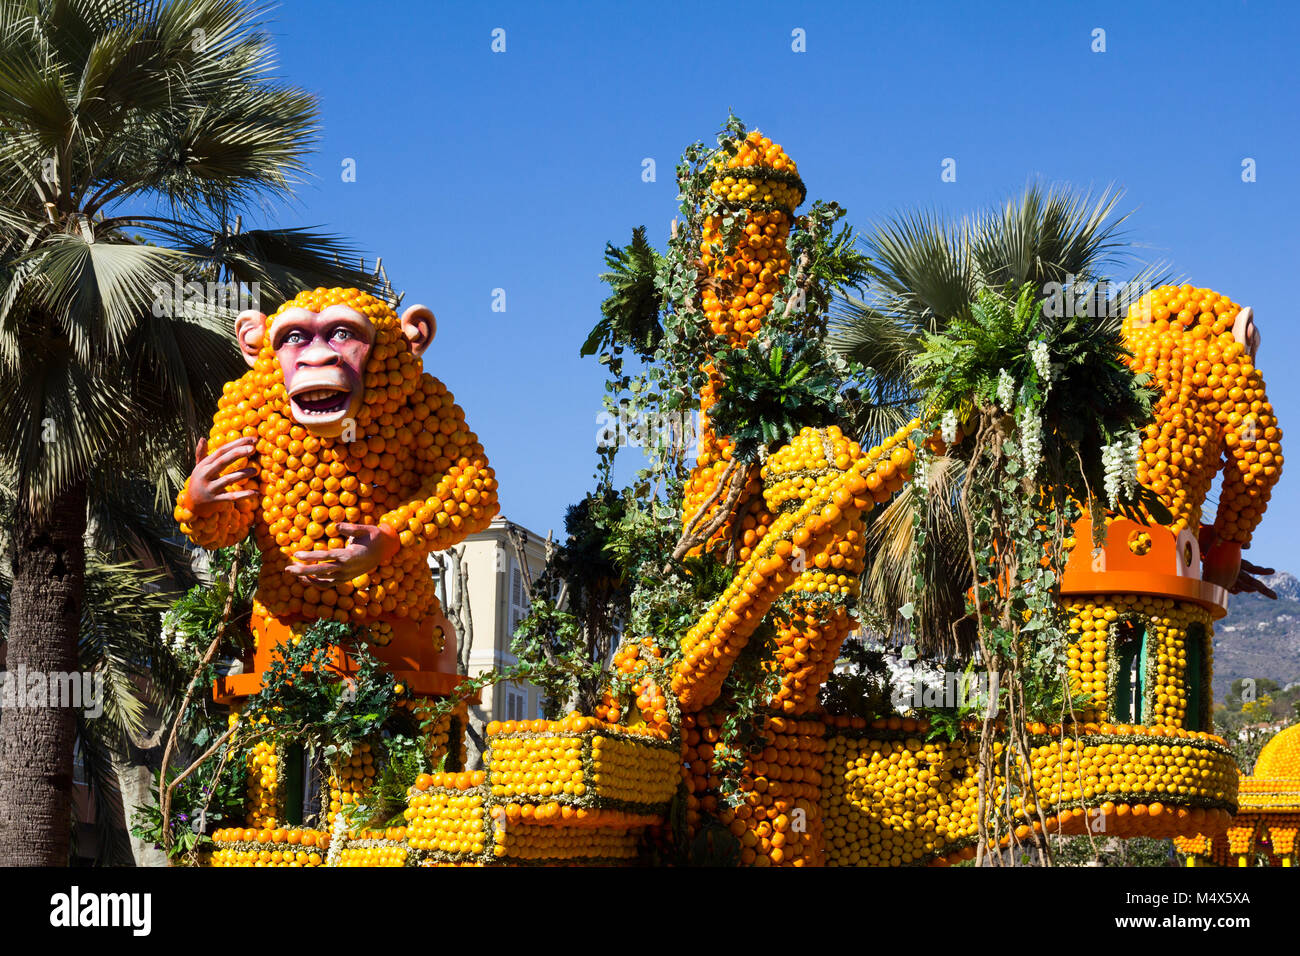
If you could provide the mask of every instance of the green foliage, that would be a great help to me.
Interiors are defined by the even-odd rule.
[[[315,620],[305,630],[297,641],[280,645],[263,677],[261,690],[246,701],[242,719],[274,739],[302,743],[330,755],[337,750],[346,756],[357,742],[378,738],[395,713],[398,702],[394,678],[357,638],[353,625],[331,620]],[[331,667],[331,651],[334,645],[345,649],[358,664],[355,673],[344,679]]]
[[[942,332],[950,321],[968,318],[982,288],[1000,292],[1032,286],[1039,301],[1049,301],[1073,277],[1074,289],[1130,273],[1131,251],[1120,230],[1127,216],[1115,215],[1121,195],[1109,190],[1095,198],[1069,187],[1032,184],[994,208],[954,218],[927,211],[906,212],[889,217],[865,236],[864,249],[872,258],[870,286],[860,298],[845,294],[832,307],[829,342],[832,350],[871,370],[855,409],[855,431],[865,448],[892,433],[923,409],[921,392],[913,381],[913,358],[922,350],[923,334]],[[947,498],[941,501],[911,486],[869,516],[867,568],[862,592],[878,607],[893,609],[913,601],[923,612],[906,629],[931,653],[970,652],[975,638],[963,605],[973,579],[965,553],[965,516],[960,497],[965,472],[937,459],[944,472],[934,476]],[[1167,278],[1159,268],[1143,268],[1133,277],[1130,287],[1155,286]],[[1114,297],[1093,314],[1123,312],[1123,295]],[[910,520],[914,511],[925,511],[924,521]],[[922,549],[921,535],[929,535],[928,545]],[[924,578],[919,588],[913,570]]]
[[[534,584],[529,613],[517,628],[511,647],[521,663],[534,669],[535,681],[545,692],[548,706],[557,712],[575,699],[580,710],[594,706],[609,657],[616,625],[627,617],[629,596],[628,581],[611,545],[611,537],[626,517],[628,500],[606,485],[567,509],[565,521],[566,541],[556,548]]]
[[[611,639],[608,634],[585,632],[577,616],[556,606],[552,600],[535,600],[517,628],[511,647],[523,668],[514,672],[540,688],[546,698],[546,713],[549,718],[557,718],[576,697],[580,702],[578,710],[589,710],[593,704],[606,669],[597,649],[602,642],[608,648]]]
[[[1079,866],[1097,864],[1107,867],[1170,867],[1179,865],[1172,840],[1145,837],[1119,838],[1091,837],[1086,835],[1060,838],[1057,842],[1054,861],[1057,866]]]
[[[831,715],[846,715],[872,719],[892,712],[890,671],[885,663],[883,650],[870,647],[860,640],[848,640],[842,646],[837,667],[823,686],[819,700]]]
[[[177,673],[193,677],[196,687],[207,688],[220,675],[220,659],[242,655],[249,642],[249,622],[260,566],[260,554],[251,539],[235,546],[208,553],[211,581],[193,586],[175,602],[163,617],[163,631],[169,640],[167,658]],[[183,717],[186,739],[194,739],[215,728],[226,719],[224,710],[213,704],[210,694],[200,692],[193,695],[187,712]],[[212,661],[200,668],[200,664],[208,648],[216,638],[228,599],[232,602],[230,622],[225,631],[226,646],[219,648]],[[238,554],[241,569],[234,584],[235,591],[232,601],[230,573]]]
[[[775,449],[797,435],[802,427],[824,425],[837,417],[837,401],[840,385],[829,365],[819,342],[796,339],[788,333],[760,334],[743,349],[724,349],[714,361],[724,383],[709,414],[715,430],[734,439],[736,456],[748,462],[759,458],[759,448]]]
[[[197,852],[211,849],[214,845],[209,834],[217,828],[242,824],[245,814],[247,770],[244,761],[237,759],[223,760],[231,752],[228,746],[222,753],[223,759],[210,768],[201,768],[187,776],[173,791],[170,832],[173,841],[168,854],[173,863],[195,864]],[[130,832],[142,840],[152,843],[157,850],[164,846],[161,808],[154,802],[133,809]],[[168,784],[173,783],[182,771],[174,767],[168,771]]]
[[[921,351],[914,360],[917,387],[923,391],[926,408],[955,411],[959,421],[967,421],[978,407],[998,407],[1005,415],[1023,415],[1027,409],[1041,422],[1040,459],[1021,464],[1033,478],[1041,465],[1054,494],[1064,493],[1082,502],[1098,498],[1105,484],[1102,447],[1126,439],[1149,420],[1156,391],[1147,387],[1148,375],[1136,375],[1125,365],[1119,318],[1045,317],[1033,286],[1025,285],[1011,298],[988,289],[981,290],[967,317],[953,318],[941,332],[923,334]],[[1133,505],[1140,502],[1160,522],[1173,520],[1157,496],[1138,486],[1120,495],[1120,510],[1137,521],[1143,518]],[[1004,375],[1014,383],[1012,407],[1003,408],[997,392]],[[1045,349],[1050,359],[1050,374],[1045,378],[1032,357],[1034,347]]]
[[[663,335],[659,317],[661,303],[656,281],[664,259],[648,242],[646,228],[640,225],[634,229],[631,244],[621,248],[610,243],[606,245],[605,260],[609,270],[599,277],[611,288],[611,294],[601,304],[602,318],[589,334],[580,351],[581,356],[592,355],[607,347],[617,350],[630,349],[642,360],[652,358]]]
[[[820,314],[825,313],[830,304],[832,295],[863,285],[871,274],[870,258],[859,251],[859,237],[851,226],[845,224],[836,229],[834,225],[847,214],[847,210],[835,203],[816,200],[807,214],[807,221],[817,224],[815,229],[802,229],[793,233],[789,247],[795,260],[806,254],[810,261],[808,289],[813,300],[810,311]]]
[[[378,777],[367,796],[367,803],[353,810],[353,817],[359,828],[378,829],[403,825],[409,790],[421,773],[442,770],[445,764],[445,756],[437,768],[433,767],[428,755],[424,738],[412,720],[409,732],[391,734],[382,741],[386,758]]]

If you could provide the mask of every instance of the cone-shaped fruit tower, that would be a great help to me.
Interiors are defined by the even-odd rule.
[[[706,321],[722,347],[742,348],[757,334],[781,290],[791,264],[787,244],[795,210],[806,194],[794,163],[779,146],[754,130],[736,145],[733,154],[723,149],[711,164],[710,192],[732,212],[740,228],[735,236],[725,234],[723,212],[707,216],[702,224],[700,254],[700,300]],[[733,514],[740,516],[740,547],[749,548],[762,537],[771,519],[762,506],[757,466],[733,469],[725,487],[718,489],[732,463],[733,443],[713,432],[708,416],[721,381],[710,356],[702,367],[708,377],[701,394],[700,449],[696,467],[686,485],[682,520],[689,526],[703,527],[715,515],[736,483],[741,483]],[[732,526],[729,520],[704,545],[709,550],[731,540]]]
[[[686,748],[687,822],[693,828],[711,813],[739,839],[742,864],[816,866],[825,862],[819,798],[825,747],[821,722],[807,717],[818,707],[818,691],[833,667],[843,640],[857,624],[851,615],[863,562],[863,513],[901,487],[913,460],[908,438],[915,421],[869,453],[835,427],[806,429],[759,464],[734,461],[734,443],[713,431],[708,414],[724,384],[711,354],[703,365],[700,456],[685,490],[683,519],[687,532],[713,529],[701,550],[736,559],[735,579],[681,641],[682,654],[672,673],[672,691],[682,706]],[[805,196],[795,165],[779,146],[755,132],[720,152],[711,165],[710,191],[724,205],[702,221],[700,302],[718,348],[744,348],[773,317],[773,305],[797,319],[804,313],[803,303],[780,300],[792,265],[788,242],[795,209]],[[775,657],[763,666],[779,675],[778,690],[765,702],[770,713],[755,722],[748,752],[742,752],[719,735],[729,719],[726,702],[714,711],[728,673],[761,622],[769,616],[775,628]],[[723,776],[737,778],[743,802],[721,801],[718,787]]]

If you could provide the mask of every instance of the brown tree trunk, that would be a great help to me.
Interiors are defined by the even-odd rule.
[[[59,701],[56,690],[52,700],[50,675],[78,673],[78,634],[83,601],[85,564],[86,489],[78,484],[60,494],[40,518],[19,507],[13,535],[13,578],[6,664],[18,699],[0,715],[0,866],[68,866],[69,859],[75,718],[72,700]],[[27,686],[16,686],[20,677]]]

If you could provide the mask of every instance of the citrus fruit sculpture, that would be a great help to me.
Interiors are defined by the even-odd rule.
[[[978,743],[970,729],[936,735],[926,719],[899,714],[871,719],[827,714],[818,697],[851,630],[864,558],[864,516],[910,480],[920,420],[867,450],[835,427],[805,428],[755,462],[741,462],[732,439],[716,433],[708,416],[723,386],[716,355],[748,345],[777,307],[791,266],[790,238],[805,191],[795,164],[780,146],[754,131],[720,151],[709,167],[709,187],[740,228],[703,217],[697,295],[714,353],[702,356],[700,453],[684,490],[683,527],[712,529],[693,554],[734,559],[733,579],[667,656],[657,636],[634,635],[615,651],[608,688],[592,715],[489,723],[484,770],[422,774],[410,789],[402,826],[352,832],[338,811],[363,799],[380,771],[364,748],[330,770],[328,812],[321,831],[283,826],[282,762],[271,746],[250,751],[248,824],[218,833],[215,865],[539,865],[627,863],[722,832],[742,866],[940,865],[973,858],[979,830]],[[1279,432],[1254,363],[1250,313],[1206,289],[1161,287],[1136,304],[1123,329],[1136,371],[1150,372],[1162,394],[1138,455],[1138,479],[1172,504],[1169,526],[1102,515],[1079,521],[1061,590],[1070,622],[1067,677],[1074,707],[1060,724],[1028,724],[1036,805],[994,773],[987,795],[1027,820],[1017,832],[1178,837],[1208,856],[1237,808],[1238,772],[1225,742],[1207,732],[1211,631],[1282,466]],[[386,304],[351,290],[314,290],[267,317],[241,320],[240,338],[253,369],[223,397],[206,454],[177,505],[177,519],[197,543],[220,547],[254,530],[265,557],[255,619],[260,653],[303,618],[326,617],[363,625],[380,651],[434,636],[425,623],[437,611],[423,556],[484,526],[496,510],[495,482],[482,449],[446,390],[413,361],[432,332],[432,316],[410,309],[400,320]],[[725,682],[765,621],[774,635],[772,655],[760,665],[774,678],[758,712],[739,715]],[[355,335],[371,350],[356,368],[363,385],[348,405],[346,376],[291,385],[280,356],[356,350]],[[1228,472],[1214,525],[1200,528],[1201,505],[1224,456]],[[365,318],[334,337],[339,305]],[[1106,522],[1105,547],[1089,549],[1093,519]],[[739,718],[752,729],[743,748],[727,736]],[[439,752],[463,746],[449,724]],[[1274,851],[1295,835],[1279,824]]]
[[[1300,827],[1300,725],[1293,725],[1277,733],[1261,750],[1251,775],[1242,775],[1239,782],[1239,808],[1227,831],[1213,835],[1199,834],[1175,839],[1176,847],[1185,855],[1187,866],[1214,865],[1252,866],[1262,861],[1274,866],[1291,867],[1296,865]]]

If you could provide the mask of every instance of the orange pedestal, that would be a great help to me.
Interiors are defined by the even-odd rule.
[[[405,685],[409,694],[421,697],[442,697],[451,695],[467,677],[456,673],[455,633],[446,618],[440,612],[419,622],[405,618],[383,618],[392,628],[392,640],[386,646],[370,645],[368,649],[378,659],[384,663],[397,681]],[[298,620],[285,621],[255,613],[251,625],[256,643],[251,669],[246,673],[217,678],[212,687],[216,702],[226,703],[255,694],[262,688],[262,675],[270,668],[277,649],[292,638],[291,626]],[[333,647],[330,668],[341,676],[350,676],[358,671],[357,659],[340,647]],[[444,648],[439,652],[435,643],[435,629],[440,627],[444,636]],[[477,694],[468,699],[477,704],[480,699]]]
[[[1142,525],[1120,517],[1109,523],[1105,547],[1096,551],[1092,547],[1092,523],[1086,515],[1075,524],[1074,533],[1078,543],[1067,560],[1060,587],[1061,595],[1096,594],[1129,594],[1150,595],[1195,603],[1209,610],[1213,619],[1221,619],[1227,612],[1228,590],[1202,579],[1200,552],[1196,537],[1186,529],[1176,536],[1166,527]],[[1131,537],[1142,532],[1151,538],[1145,554],[1137,554],[1129,545]]]

